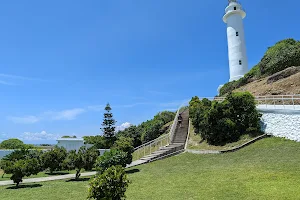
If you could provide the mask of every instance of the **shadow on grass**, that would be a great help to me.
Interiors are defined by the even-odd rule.
[[[68,172],[55,172],[49,173],[51,172],[47,172],[44,174],[51,175],[65,175],[70,173]]]
[[[42,187],[42,185],[40,184],[29,184],[31,185],[27,184],[25,185],[19,185],[18,187],[16,186],[12,186],[5,188],[8,189],[20,189],[29,188],[33,188]]]
[[[126,170],[127,175],[128,174],[131,174],[136,173],[141,171],[138,169],[132,169],[130,170]]]
[[[72,179],[66,180],[66,182],[81,182],[88,181],[91,179],[89,178],[81,178],[75,179],[76,178]]]

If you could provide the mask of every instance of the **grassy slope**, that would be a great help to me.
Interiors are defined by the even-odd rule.
[[[172,199],[178,200],[187,199],[256,199],[270,199],[274,200],[278,199],[299,199],[300,193],[299,187],[300,183],[300,173],[299,169],[300,157],[300,143],[286,140],[279,138],[266,138],[255,143],[239,151],[232,153],[212,155],[198,155],[186,153],[163,160],[144,165],[130,169],[137,172],[129,174],[129,177],[132,182],[127,192],[127,199],[137,200]],[[56,181],[54,182],[41,183],[42,187],[30,188],[24,188],[17,190],[6,189],[7,187],[0,187],[0,199],[12,200],[15,199],[39,199],[43,193],[43,199],[85,199],[87,194],[87,182],[74,182]]]

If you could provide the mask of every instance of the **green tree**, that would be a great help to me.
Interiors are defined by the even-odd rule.
[[[141,128],[137,126],[132,125],[132,126],[129,127],[122,131],[117,132],[117,138],[124,137],[132,138],[133,140],[133,146],[136,147],[140,146],[142,144],[141,137]]]
[[[95,164],[97,159],[100,155],[100,154],[99,150],[94,147],[93,147],[86,149],[85,147],[84,149],[85,153],[84,153],[83,157],[84,167],[82,167],[86,170],[92,170]]]
[[[43,153],[42,151],[38,150],[30,150],[23,148],[22,149],[13,151],[13,152],[3,157],[0,162],[0,167],[4,172],[2,176],[3,178],[3,175],[8,173],[8,170],[9,172],[11,168],[13,163],[19,160],[34,159],[36,159],[37,160],[40,167],[41,167],[42,163],[41,162],[41,156]]]
[[[63,167],[63,163],[67,155],[67,152],[65,148],[56,146],[52,149],[44,153],[41,158],[43,164],[43,168],[45,169],[49,169],[51,174],[55,171],[61,170]]]
[[[98,149],[104,149],[109,148],[106,142],[106,141],[105,137],[98,135],[94,136],[85,136],[83,137],[84,139],[85,144],[93,144],[94,147]]]
[[[77,138],[75,135],[73,136],[62,136],[62,138]]]
[[[77,153],[76,150],[72,150],[69,152],[68,153],[66,158],[64,162],[64,164],[68,170],[72,170],[75,169],[76,171],[75,179],[77,180],[80,176],[81,175],[80,172],[81,170],[84,166],[84,158],[85,150],[84,148],[80,148]]]
[[[223,102],[219,102],[215,101],[211,102],[207,99],[203,99],[202,101],[197,97],[192,98],[189,105],[190,109],[190,115],[193,124],[195,128],[195,132],[201,135],[202,139],[207,140],[208,143],[214,145],[224,145],[224,144],[236,141],[244,134],[251,134],[251,135],[260,133],[260,119],[261,115],[256,109],[255,101],[253,96],[248,92],[240,92],[236,93],[229,93],[225,100]]]
[[[12,161],[2,159],[0,162],[0,169],[1,169],[3,170],[2,179],[6,173],[7,175],[11,170],[13,163]]]
[[[113,119],[113,115],[111,111],[112,110],[110,106],[110,104],[107,104],[105,108],[104,118],[103,121],[101,130],[103,131],[103,135],[106,140],[107,146],[110,148],[113,144],[116,139],[115,132],[115,125],[116,121]]]
[[[35,175],[41,171],[41,167],[38,160],[35,158],[31,158],[33,159],[26,159],[14,161],[7,161],[11,163],[7,164],[8,167],[6,172],[13,175],[10,178],[16,185],[18,187],[20,182],[22,182],[23,177],[27,176]]]
[[[109,150],[111,151],[105,151],[103,155],[98,157],[95,164],[96,169],[98,173],[101,173],[110,167],[114,166],[119,165],[123,167],[127,167],[126,166],[127,153],[125,152],[114,149]]]
[[[0,143],[0,148],[7,149],[22,149],[20,148],[24,147],[24,143],[21,140],[13,138],[14,139],[10,139],[2,141],[1,145]]]
[[[88,199],[105,200],[121,200],[126,198],[125,193],[127,189],[130,182],[127,177],[127,175],[124,169],[120,166],[113,166],[105,170],[103,174],[98,174],[95,178],[91,179],[90,183],[89,184]]]
[[[134,147],[132,146],[133,142],[133,138],[125,137],[121,136],[123,137],[118,138],[114,144],[113,148],[127,153],[126,162],[125,160],[126,164],[130,164],[132,161],[132,154],[134,150]]]

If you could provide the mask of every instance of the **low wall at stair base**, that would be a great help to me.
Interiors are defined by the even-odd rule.
[[[276,137],[281,137],[292,140],[300,142],[300,108],[299,110],[294,108],[289,109],[285,108],[286,109],[270,108],[258,108],[258,109],[262,115],[261,125],[264,132],[270,135],[272,135]]]

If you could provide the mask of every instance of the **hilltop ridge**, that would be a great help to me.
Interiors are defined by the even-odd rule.
[[[299,70],[300,62],[300,42],[290,38],[278,42],[273,46],[268,48],[266,52],[260,62],[256,65],[247,73],[243,77],[238,80],[227,83],[220,89],[220,96],[223,96],[233,91],[248,91],[255,95],[278,94],[299,94],[300,78]]]

